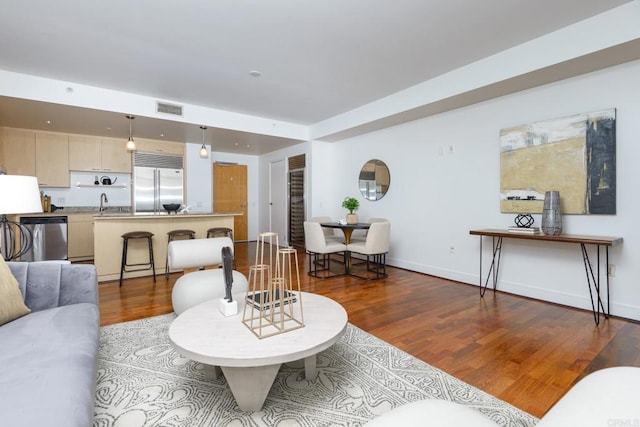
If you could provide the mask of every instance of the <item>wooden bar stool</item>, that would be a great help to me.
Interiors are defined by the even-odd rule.
[[[186,237],[189,239],[195,239],[195,231],[187,229],[177,229],[179,230],[174,230],[167,232],[168,238],[168,245],[172,241],[178,239],[176,238],[181,238]],[[168,281],[169,275],[168,248],[167,253],[165,265],[165,280],[166,278]]]
[[[216,237],[229,237],[233,242],[233,233],[232,229],[224,227],[216,227],[212,228],[207,229],[207,238]]]
[[[123,241],[123,247],[120,277],[119,286],[122,287],[123,273],[126,272],[131,272],[152,269],[154,283],[156,280],[156,276],[152,241],[153,233],[144,231],[132,231],[122,235]],[[147,239],[149,252],[149,262],[132,264],[127,264],[127,254],[129,239]],[[146,266],[148,267],[129,270],[125,269],[128,267],[134,267],[137,266]]]

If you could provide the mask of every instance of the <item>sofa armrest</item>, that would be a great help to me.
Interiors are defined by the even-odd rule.
[[[17,280],[26,304],[32,311],[38,311],[55,307],[79,303],[90,303],[98,305],[98,284],[96,268],[94,265],[53,263],[49,262],[8,262],[9,267]]]

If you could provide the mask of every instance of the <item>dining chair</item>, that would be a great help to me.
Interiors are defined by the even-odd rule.
[[[352,243],[359,242],[364,242],[366,239],[367,234],[368,230],[364,229],[362,230],[354,230],[351,236],[351,241]],[[388,218],[382,218],[372,217],[374,218],[370,218],[367,222],[371,224],[371,223],[380,222],[388,222]]]
[[[346,254],[347,246],[343,243],[327,239],[319,222],[304,221],[305,241],[305,248],[308,255],[309,265],[308,274],[313,277],[322,278],[333,277],[346,274],[344,272],[336,274],[331,274],[331,254],[342,253],[343,265],[346,265]],[[329,272],[326,275],[319,275],[323,271]]]
[[[331,241],[339,243],[344,243],[344,234],[340,232],[336,229],[324,227],[321,227],[327,241]],[[317,217],[313,217],[309,220],[312,222],[323,223],[327,223],[334,222],[332,218],[328,216],[319,216]]]
[[[386,254],[388,253],[390,244],[390,222],[387,221],[383,222],[373,222],[368,230],[365,242],[357,241],[346,246],[348,251],[366,256],[366,271],[375,273],[375,277],[358,276],[352,272],[352,275],[366,279],[379,279],[388,277],[386,270]]]

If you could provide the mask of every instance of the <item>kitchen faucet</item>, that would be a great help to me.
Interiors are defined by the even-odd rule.
[[[100,204],[99,211],[102,212],[106,210],[107,208],[107,207],[103,205],[109,202],[105,193],[101,193],[100,198]]]

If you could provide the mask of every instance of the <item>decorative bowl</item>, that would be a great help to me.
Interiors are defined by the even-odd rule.
[[[164,209],[169,213],[177,213],[178,209],[180,208],[181,204],[173,203],[169,204],[163,204]]]

